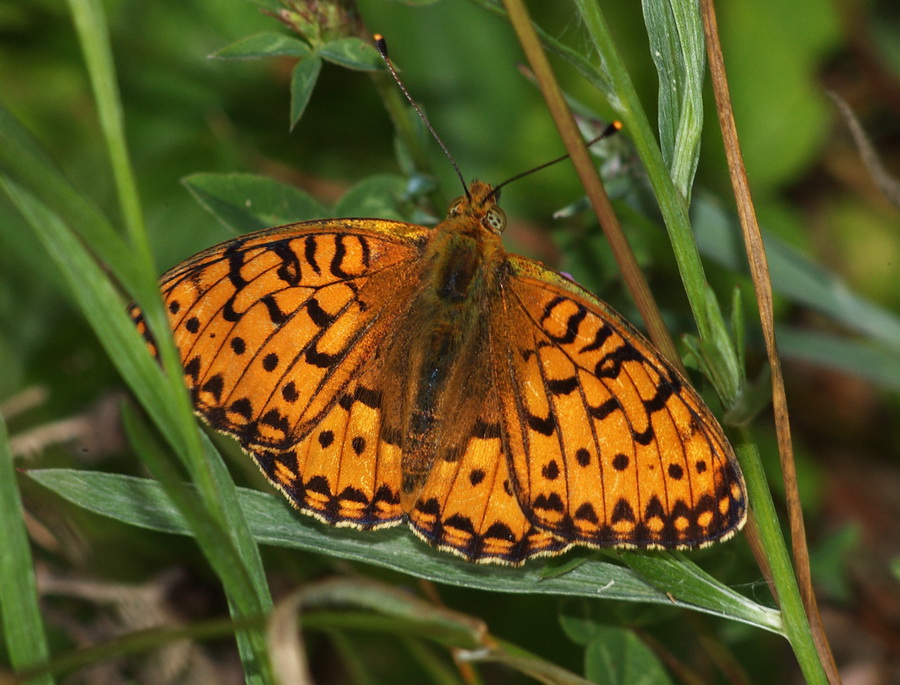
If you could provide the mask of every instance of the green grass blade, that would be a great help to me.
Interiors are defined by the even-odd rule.
[[[118,91],[116,74],[110,47],[104,10],[100,0],[68,0],[87,67],[116,185],[124,222],[132,239],[132,245],[136,250],[135,258],[141,261],[143,268],[152,271],[152,258],[147,247],[146,234],[140,201],[125,137],[122,107]]]
[[[575,0],[575,6],[607,73],[616,98],[609,101],[623,120],[625,130],[634,143],[646,171],[659,205],[689,302],[700,336],[705,339],[710,336],[705,297],[705,274],[691,230],[687,201],[675,184],[658,145],[655,134],[643,109],[628,72],[615,44],[612,34],[597,3],[586,0]]]
[[[125,311],[123,303],[105,274],[59,218],[26,192],[8,180],[2,185],[33,228],[49,254],[63,272],[72,294],[117,368],[172,444],[184,446],[186,433],[196,430],[191,417],[187,416],[188,425],[178,425],[182,418],[167,391],[168,381],[160,382],[160,368],[147,352],[143,342]],[[237,575],[221,577],[230,600],[236,602],[236,617],[260,615],[272,606],[267,592],[263,593]],[[234,539],[245,539],[237,545],[245,551],[253,544],[251,536],[239,528],[233,529],[225,526],[227,501],[221,490],[222,479],[214,476],[212,467],[207,466],[214,487],[200,488],[204,503],[216,519]],[[244,564],[259,563],[257,553],[239,557]],[[258,654],[253,660],[264,668],[265,654]],[[214,556],[222,551],[217,547],[206,550]],[[261,567],[249,577],[262,577],[263,573]],[[213,558],[213,567],[222,566],[224,561]],[[209,500],[213,498],[218,506],[215,510],[209,506]],[[272,682],[270,677],[260,682]]]
[[[12,667],[17,671],[32,668],[47,661],[50,654],[43,626],[29,541],[23,518],[24,514],[5,423],[0,415],[0,527],[3,531],[3,541],[0,545],[0,616],[2,620],[3,634]],[[37,685],[50,685],[54,681],[49,675],[30,680]]]
[[[777,327],[779,350],[784,357],[799,359],[854,375],[891,391],[900,392],[900,355],[894,350],[885,350],[862,341],[843,339],[828,334],[785,327]]]
[[[888,348],[900,351],[900,318],[853,292],[841,279],[775,236],[764,232],[764,240],[774,290],[792,301],[815,309],[852,330],[867,336]],[[746,260],[736,217],[722,206],[720,202],[706,193],[702,195],[698,192],[692,209],[697,240],[704,254],[720,264],[734,271],[746,272]]]
[[[175,503],[177,510],[185,519],[194,537],[225,587],[235,589],[228,596],[229,604],[238,608],[234,615],[246,617],[246,607],[258,604],[258,597],[268,598],[268,590],[256,544],[251,541],[250,548],[238,551],[228,534],[202,505],[202,501],[182,483],[176,471],[146,426],[136,418],[132,411],[126,410],[123,414],[124,423],[132,445],[164,489],[171,502]],[[255,668],[265,668],[267,649],[264,632],[257,626],[248,630],[237,630],[236,637],[248,681],[264,683],[269,679],[255,672]],[[245,526],[239,505],[234,507],[232,519],[239,518]],[[251,579],[248,575],[248,568],[259,568],[259,574]],[[251,564],[243,563],[250,556]],[[228,492],[230,488],[224,487],[223,492]]]

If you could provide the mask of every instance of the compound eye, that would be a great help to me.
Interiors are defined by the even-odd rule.
[[[447,213],[451,216],[457,216],[463,212],[464,207],[468,201],[465,196],[459,196],[451,202]]]
[[[495,205],[489,208],[486,212],[483,221],[482,220],[483,225],[499,234],[505,229],[506,223],[506,216],[504,211],[499,207]]]

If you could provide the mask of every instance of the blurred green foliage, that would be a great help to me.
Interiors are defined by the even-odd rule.
[[[163,3],[110,0],[106,4],[129,145],[159,271],[232,234],[199,204],[203,173],[256,173],[302,187],[329,207],[350,187],[377,174],[398,174],[393,126],[368,75],[325,62],[302,118],[291,132],[291,58],[245,61],[210,59],[209,54],[259,31],[287,31],[249,2],[213,0]],[[824,90],[831,87],[851,102],[890,168],[900,168],[897,96],[900,73],[900,17],[887,1],[869,3],[804,0],[787,5],[771,1],[720,4],[720,26],[738,125],[761,221],[767,229],[866,298],[877,320],[892,325],[900,308],[898,214],[870,184]],[[861,544],[845,519],[859,517],[858,525],[878,540],[897,540],[860,508],[836,506],[833,494],[871,463],[897,483],[900,409],[896,394],[897,345],[866,336],[787,298],[779,301],[780,322],[792,333],[817,333],[866,345],[868,373],[853,377],[847,349],[821,345],[815,357],[805,336],[790,349],[808,361],[786,363],[806,503],[816,515],[808,527],[827,594],[844,607],[862,601],[848,581],[861,565],[889,577],[888,557],[880,543],[860,551],[855,564],[847,555]],[[426,111],[467,176],[498,182],[562,153],[537,90],[515,68],[523,57],[507,24],[460,0],[414,6],[382,0],[360,0],[358,9],[367,31],[384,33],[407,87]],[[144,475],[122,441],[101,447],[88,437],[73,451],[71,441],[44,440],[34,431],[80,414],[96,431],[119,431],[88,412],[124,387],[70,298],[61,276],[4,195],[0,200],[0,400],[13,438],[36,435],[39,448],[23,465],[76,466]],[[492,632],[576,673],[605,674],[607,640],[634,654],[635,630],[670,652],[707,683],[721,678],[713,657],[697,648],[698,636],[718,631],[752,682],[785,680],[787,645],[773,635],[681,611],[593,602],[595,634],[573,637],[573,600],[492,593],[441,586],[439,592],[447,606],[485,620]],[[75,186],[117,223],[120,213],[87,76],[66,4],[55,0],[0,4],[0,99],[30,129]],[[173,567],[184,569],[184,578],[171,592],[190,620],[228,615],[211,571],[191,543],[109,521],[69,505],[22,478],[26,509],[35,510],[58,542],[35,544],[39,564],[107,583],[142,583]],[[580,215],[554,224],[551,213],[580,199],[578,183],[568,164],[559,164],[505,188],[509,247],[571,271],[626,315],[633,312],[590,217]],[[349,632],[338,638],[309,633],[314,666],[323,683],[361,670],[371,682],[417,682],[450,659],[391,636]],[[693,331],[665,234],[649,219],[624,210],[626,228],[674,332]],[[604,7],[648,113],[655,113],[657,82],[638,3],[617,3]],[[766,602],[761,580],[742,539],[726,550],[695,554],[719,580],[749,586],[747,594]],[[730,213],[729,185],[710,96],[697,183]],[[277,590],[347,566],[328,558],[265,548],[264,558]],[[556,3],[533,3],[534,20],[565,43],[582,50],[586,44],[573,15]],[[558,62],[565,91],[606,118],[613,112],[571,68]],[[711,267],[708,275],[722,303],[736,284],[752,303],[747,279],[729,267]],[[458,181],[434,145],[433,171],[446,197],[458,195]],[[266,487],[234,446],[221,441],[239,481]],[[356,570],[402,587],[412,583],[405,575],[359,565]],[[45,392],[37,404],[17,413],[10,402],[37,387]],[[751,316],[748,349],[752,371],[763,355]],[[777,485],[775,447],[763,425],[764,458]],[[523,682],[523,677],[489,666],[484,682]],[[54,623],[50,640],[64,649],[72,645],[71,637]],[[620,160],[634,172],[625,144]],[[214,644],[212,654],[232,649]]]

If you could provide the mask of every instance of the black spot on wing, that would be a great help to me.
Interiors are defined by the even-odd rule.
[[[294,403],[299,398],[299,394],[296,388],[294,381],[290,381],[282,387],[281,393],[284,400],[290,403]]]
[[[608,325],[604,324],[597,329],[594,338],[594,340],[580,349],[579,352],[584,353],[599,350],[612,334],[612,330]]]
[[[479,419],[476,422],[473,428],[472,433],[473,437],[481,439],[491,439],[500,437],[501,433],[500,424],[496,422],[486,423]]]
[[[574,391],[578,386],[578,382],[576,377],[572,376],[564,379],[555,379],[547,381],[547,387],[551,394],[558,395],[567,395]]]
[[[469,517],[459,514],[453,514],[443,522],[443,528],[451,527],[464,532],[469,535],[476,536],[474,525]]]
[[[534,509],[541,509],[547,511],[554,511],[560,513],[564,512],[564,505],[559,494],[555,493],[551,493],[549,496],[541,494],[534,499],[532,504]]]
[[[278,256],[281,262],[276,271],[276,275],[283,281],[290,286],[296,286],[302,281],[301,266],[297,256],[287,241],[277,241],[268,248]]]
[[[650,425],[643,431],[636,431],[632,430],[632,437],[634,441],[643,446],[649,445],[655,437],[655,432],[652,425]]]
[[[591,462],[591,455],[589,451],[585,448],[579,448],[576,452],[575,457],[578,464],[582,467],[587,467]]]
[[[277,410],[271,409],[260,419],[260,423],[266,425],[270,426],[283,433],[287,434],[289,430],[289,424],[287,418]]]
[[[304,257],[307,264],[313,269],[314,273],[319,274],[322,272],[317,260],[317,239],[313,236],[306,236],[304,243]]]
[[[632,345],[628,341],[624,341],[622,345],[599,360],[595,366],[594,375],[600,378],[616,378],[621,372],[623,364],[630,361],[644,361],[645,357]]]
[[[683,468],[680,464],[671,463],[668,467],[668,476],[674,480],[680,480],[683,478],[684,472]]]
[[[547,303],[540,321],[545,333],[555,342],[559,344],[570,344],[575,340],[580,325],[587,315],[587,309],[579,303],[577,303],[577,310],[567,318],[565,325],[565,332],[561,335],[556,335],[549,332],[544,324],[547,319],[552,317],[555,308],[562,303],[573,301],[563,297],[557,296]]]
[[[351,274],[344,271],[342,263],[346,256],[347,251],[345,243],[346,236],[339,234],[334,237],[335,245],[335,251],[330,266],[331,273],[336,277],[342,279],[350,278]]]
[[[367,407],[375,409],[381,407],[382,397],[382,393],[377,390],[370,389],[361,385],[356,388],[354,395],[354,400],[359,401]]]
[[[228,411],[235,413],[249,420],[253,416],[252,404],[249,399],[245,397],[246,398],[240,398],[232,403],[228,408]]]
[[[621,405],[616,397],[612,397],[596,407],[588,406],[588,412],[591,417],[598,420],[602,420],[615,411],[621,409]]]
[[[203,384],[202,389],[205,392],[211,394],[217,403],[221,401],[222,394],[224,386],[224,380],[220,374],[216,374],[211,377]]]
[[[548,436],[552,435],[556,427],[556,421],[554,416],[551,412],[547,417],[541,417],[529,414],[527,421],[530,428],[543,435]]]
[[[644,401],[645,410],[650,414],[660,411],[665,408],[668,400],[671,396],[680,390],[680,381],[669,382],[662,381],[657,388],[655,395],[648,400]]]
[[[184,367],[185,375],[189,376],[195,384],[198,381],[200,369],[201,360],[199,356],[194,356]]]
[[[596,511],[592,504],[588,502],[585,502],[577,508],[574,514],[574,519],[579,520],[586,521],[592,524],[596,525],[599,521]]]
[[[287,315],[280,307],[277,301],[273,295],[267,294],[261,298],[261,302],[265,306],[271,322],[275,325],[280,325],[287,320]]]
[[[324,310],[315,297],[311,297],[306,304],[306,311],[313,323],[320,328],[324,328],[330,325],[334,321],[335,317]]]
[[[547,479],[552,481],[557,479],[560,474],[560,470],[556,460],[552,460],[545,465],[544,465],[542,469],[542,473],[543,477]]]
[[[627,500],[620,498],[616,503],[613,510],[611,521],[614,524],[621,521],[625,521],[634,522],[636,519],[633,509]]]

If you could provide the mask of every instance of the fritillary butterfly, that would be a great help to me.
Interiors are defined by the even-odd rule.
[[[572,546],[688,549],[731,537],[746,518],[746,493],[741,471],[722,429],[696,392],[633,327],[589,292],[538,262],[505,252],[499,237],[506,220],[490,185],[476,181],[450,206],[448,218],[434,228],[380,219],[340,219],[303,222],[260,231],[215,246],[178,265],[161,278],[161,287],[197,414],[216,430],[234,436],[264,474],[299,510],[331,525],[373,529],[407,523],[425,542],[473,561],[518,565],[531,557],[559,554]],[[132,305],[129,312],[156,352],[139,307]]]

